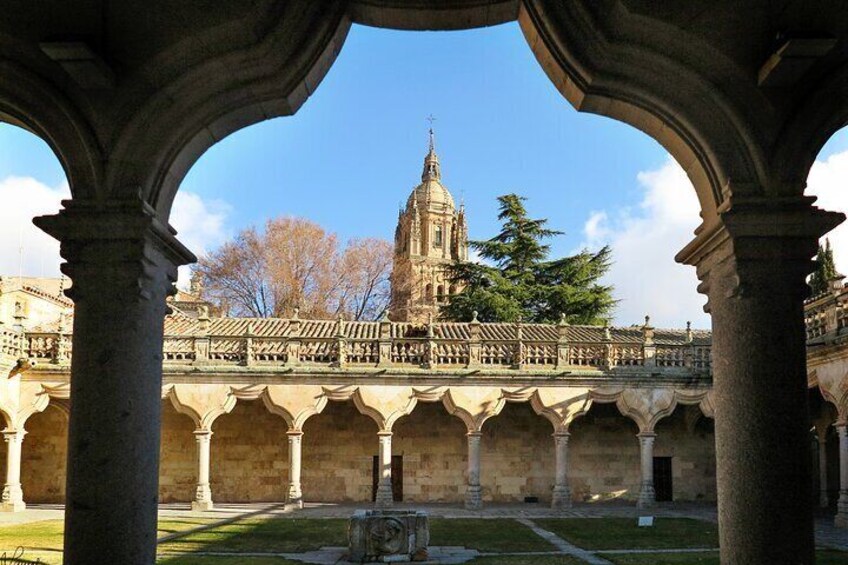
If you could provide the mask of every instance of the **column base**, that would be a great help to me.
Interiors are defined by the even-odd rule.
[[[822,508],[828,508],[829,506],[829,499],[827,491],[821,491],[820,496],[819,503],[819,507]]]
[[[654,488],[652,487],[643,486],[640,492],[639,497],[637,503],[637,508],[649,508],[655,506],[656,503],[655,492]]]
[[[194,500],[196,501],[192,501],[191,506],[193,512],[204,512],[213,510],[214,506],[213,502],[211,500],[207,501],[200,501]]]
[[[570,490],[567,486],[555,486],[552,493],[551,509],[566,509],[572,507],[572,502]]]
[[[380,484],[377,490],[375,500],[375,506],[377,507],[384,508],[393,506],[394,501],[393,498],[393,494],[390,485]]]
[[[465,508],[471,510],[478,510],[482,508],[481,486],[468,486],[467,488],[465,502]]]
[[[20,512],[25,510],[26,506],[25,502],[21,501],[16,501],[14,502],[6,502],[0,503],[0,512]]]
[[[848,529],[848,493],[842,491],[840,495],[837,507],[837,513],[834,520],[834,525],[840,528]]]
[[[290,488],[286,498],[285,506],[285,510],[298,510],[303,508],[302,492],[297,488]]]

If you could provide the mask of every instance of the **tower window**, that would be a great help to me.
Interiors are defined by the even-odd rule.
[[[437,225],[434,229],[434,236],[433,247],[441,247],[443,244],[443,234],[441,226]]]
[[[444,302],[445,298],[444,293],[444,287],[440,285],[437,288],[437,296],[436,298],[439,303]]]

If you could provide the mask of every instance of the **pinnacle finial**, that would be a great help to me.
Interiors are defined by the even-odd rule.
[[[647,315],[645,317],[645,327],[649,327],[650,325],[650,317],[651,316]]]
[[[431,114],[426,118],[430,125],[429,128],[429,152],[432,153],[435,151],[435,136],[434,132],[433,125],[436,120],[436,118]]]
[[[478,311],[474,310],[473,312],[472,310],[472,318],[471,322],[474,323],[479,323],[478,316]]]

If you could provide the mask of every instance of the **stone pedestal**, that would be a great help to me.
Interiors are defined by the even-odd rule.
[[[351,517],[348,527],[349,548],[348,561],[357,563],[372,562],[423,561],[427,560],[427,547],[429,543],[429,525],[427,513],[418,511],[360,510]]]
[[[465,508],[471,510],[479,510],[482,506],[482,502],[480,480],[480,445],[482,433],[478,431],[467,433],[468,451],[467,488],[465,502]]]

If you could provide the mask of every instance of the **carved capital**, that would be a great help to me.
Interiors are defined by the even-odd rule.
[[[813,206],[814,197],[797,196],[793,197],[735,197],[718,208],[720,220],[713,228],[701,231],[675,258],[679,262],[696,266],[700,283],[698,290],[709,297],[723,297],[728,298],[753,296],[751,289],[768,288],[771,294],[792,294],[801,299],[807,292],[805,278],[813,269],[812,258],[816,251],[819,238],[845,220],[845,214],[826,211]]]
[[[150,205],[138,199],[106,202],[67,200],[62,203],[64,207],[57,215],[36,217],[33,221],[37,226],[61,242],[61,254],[65,261],[61,270],[73,280],[73,286],[65,293],[77,303],[88,299],[99,300],[105,296],[126,300],[133,296],[148,300],[161,300],[164,308],[164,297],[175,292],[173,285],[177,277],[177,267],[196,261],[196,257],[176,239],[174,230],[160,219]]]

